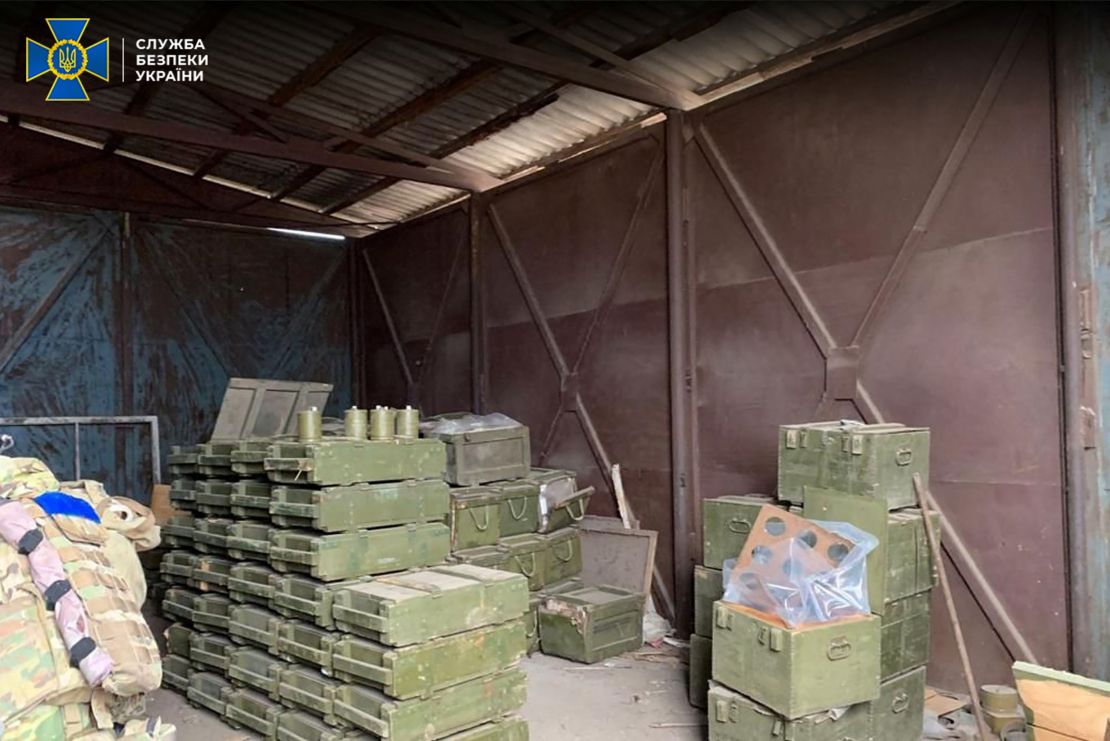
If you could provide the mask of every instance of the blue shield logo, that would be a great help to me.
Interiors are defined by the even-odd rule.
[[[88,47],[81,45],[81,39],[89,22],[87,19],[45,19],[55,41],[53,45],[48,47],[30,38],[26,39],[26,78],[28,82],[48,73],[54,74],[54,82],[46,97],[46,101],[85,101],[89,99],[81,79],[82,74],[87,73],[105,81],[109,81],[109,39],[105,38]]]

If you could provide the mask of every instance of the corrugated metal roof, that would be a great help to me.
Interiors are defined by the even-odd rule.
[[[206,37],[207,81],[265,102],[310,67],[356,37],[365,43],[314,85],[277,101],[290,110],[347,129],[366,130],[426,93],[454,82],[453,93],[375,133],[387,142],[501,177],[524,171],[558,153],[650,115],[653,107],[575,85],[563,85],[541,74],[493,65],[463,54],[387,33],[373,34],[345,15],[341,4],[242,3],[230,10]],[[625,58],[642,73],[674,89],[701,92],[731,81],[752,69],[869,18],[894,5],[886,0],[831,0],[827,2],[766,2],[738,5],[730,13],[726,4],[667,2],[607,3],[544,2],[518,6],[579,38]],[[348,203],[359,193],[367,197],[338,211],[340,217],[360,222],[399,222],[464,194],[453,189],[325,168],[284,200],[322,212]],[[513,6],[474,3],[410,4],[406,7],[467,29],[474,25],[560,58],[591,64],[592,57],[513,18]],[[175,37],[213,6],[190,2],[145,6],[141,14],[128,4],[98,3],[89,35],[118,38]],[[151,119],[186,123],[219,131],[249,133],[254,128],[184,84],[161,86],[141,114]],[[241,154],[228,154],[210,172],[210,179],[265,193],[277,192],[308,168],[300,164]],[[192,171],[209,159],[212,149],[128,136],[120,148],[128,154]],[[114,86],[95,92],[94,105],[123,112],[135,94],[136,85]],[[330,133],[283,120],[279,127],[289,134],[321,141],[332,138]],[[106,134],[82,127],[49,125],[53,129],[102,144]],[[22,60],[14,34],[0,34],[0,59]],[[6,4],[0,18],[28,17],[34,6]],[[58,15],[84,16],[88,8],[64,2]],[[358,146],[355,151],[375,156],[374,149]]]

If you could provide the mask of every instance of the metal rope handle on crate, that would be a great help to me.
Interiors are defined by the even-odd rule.
[[[533,577],[536,573],[537,566],[536,561],[536,555],[534,551],[528,555],[530,555],[532,564],[531,572],[525,567],[519,555],[514,555],[513,558],[521,570],[521,574],[528,578]]]
[[[485,524],[480,524],[474,510],[469,508],[467,510],[471,517],[477,530],[481,532],[487,531],[491,523],[491,516],[489,507],[484,507],[485,513]]]
[[[565,541],[568,546],[568,556],[565,558],[561,557],[556,551],[557,543],[555,547],[552,547],[551,552],[558,560],[564,563],[571,561],[574,556],[574,545],[573,540],[567,540]]]
[[[594,486],[590,486],[575,492],[575,499],[568,503],[566,509],[573,522],[580,522],[586,515],[586,505],[585,500],[595,492]],[[576,500],[579,504],[580,512],[577,516],[574,514],[572,506]]]
[[[522,507],[520,512],[518,515],[513,506],[513,499],[508,499],[507,503],[513,520],[518,521],[523,520],[527,512],[528,506],[528,501],[526,498],[522,498]]]

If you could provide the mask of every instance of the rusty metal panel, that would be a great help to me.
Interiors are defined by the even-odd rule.
[[[772,490],[776,425],[786,420],[847,417],[930,426],[933,431],[933,492],[973,558],[959,565],[982,572],[982,582],[965,573],[957,596],[979,681],[1007,681],[1010,661],[1027,646],[1041,663],[1068,666],[1068,635],[1058,367],[1059,330],[1053,217],[1052,98],[1047,20],[1035,11],[1007,5],[977,9],[928,30],[711,110],[697,129],[689,156],[691,218],[698,283],[696,306],[698,493],[700,497]],[[959,670],[946,620],[934,620],[936,644],[929,681],[942,686],[959,686]],[[1001,629],[1001,621],[1011,621],[1017,634]]]

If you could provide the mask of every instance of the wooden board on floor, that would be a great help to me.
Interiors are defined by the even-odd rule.
[[[1036,729],[1034,735],[1036,739],[1098,741],[1105,738],[1110,717],[1110,683],[1017,661],[1013,668],[1016,685],[1026,712],[1027,722]]]

